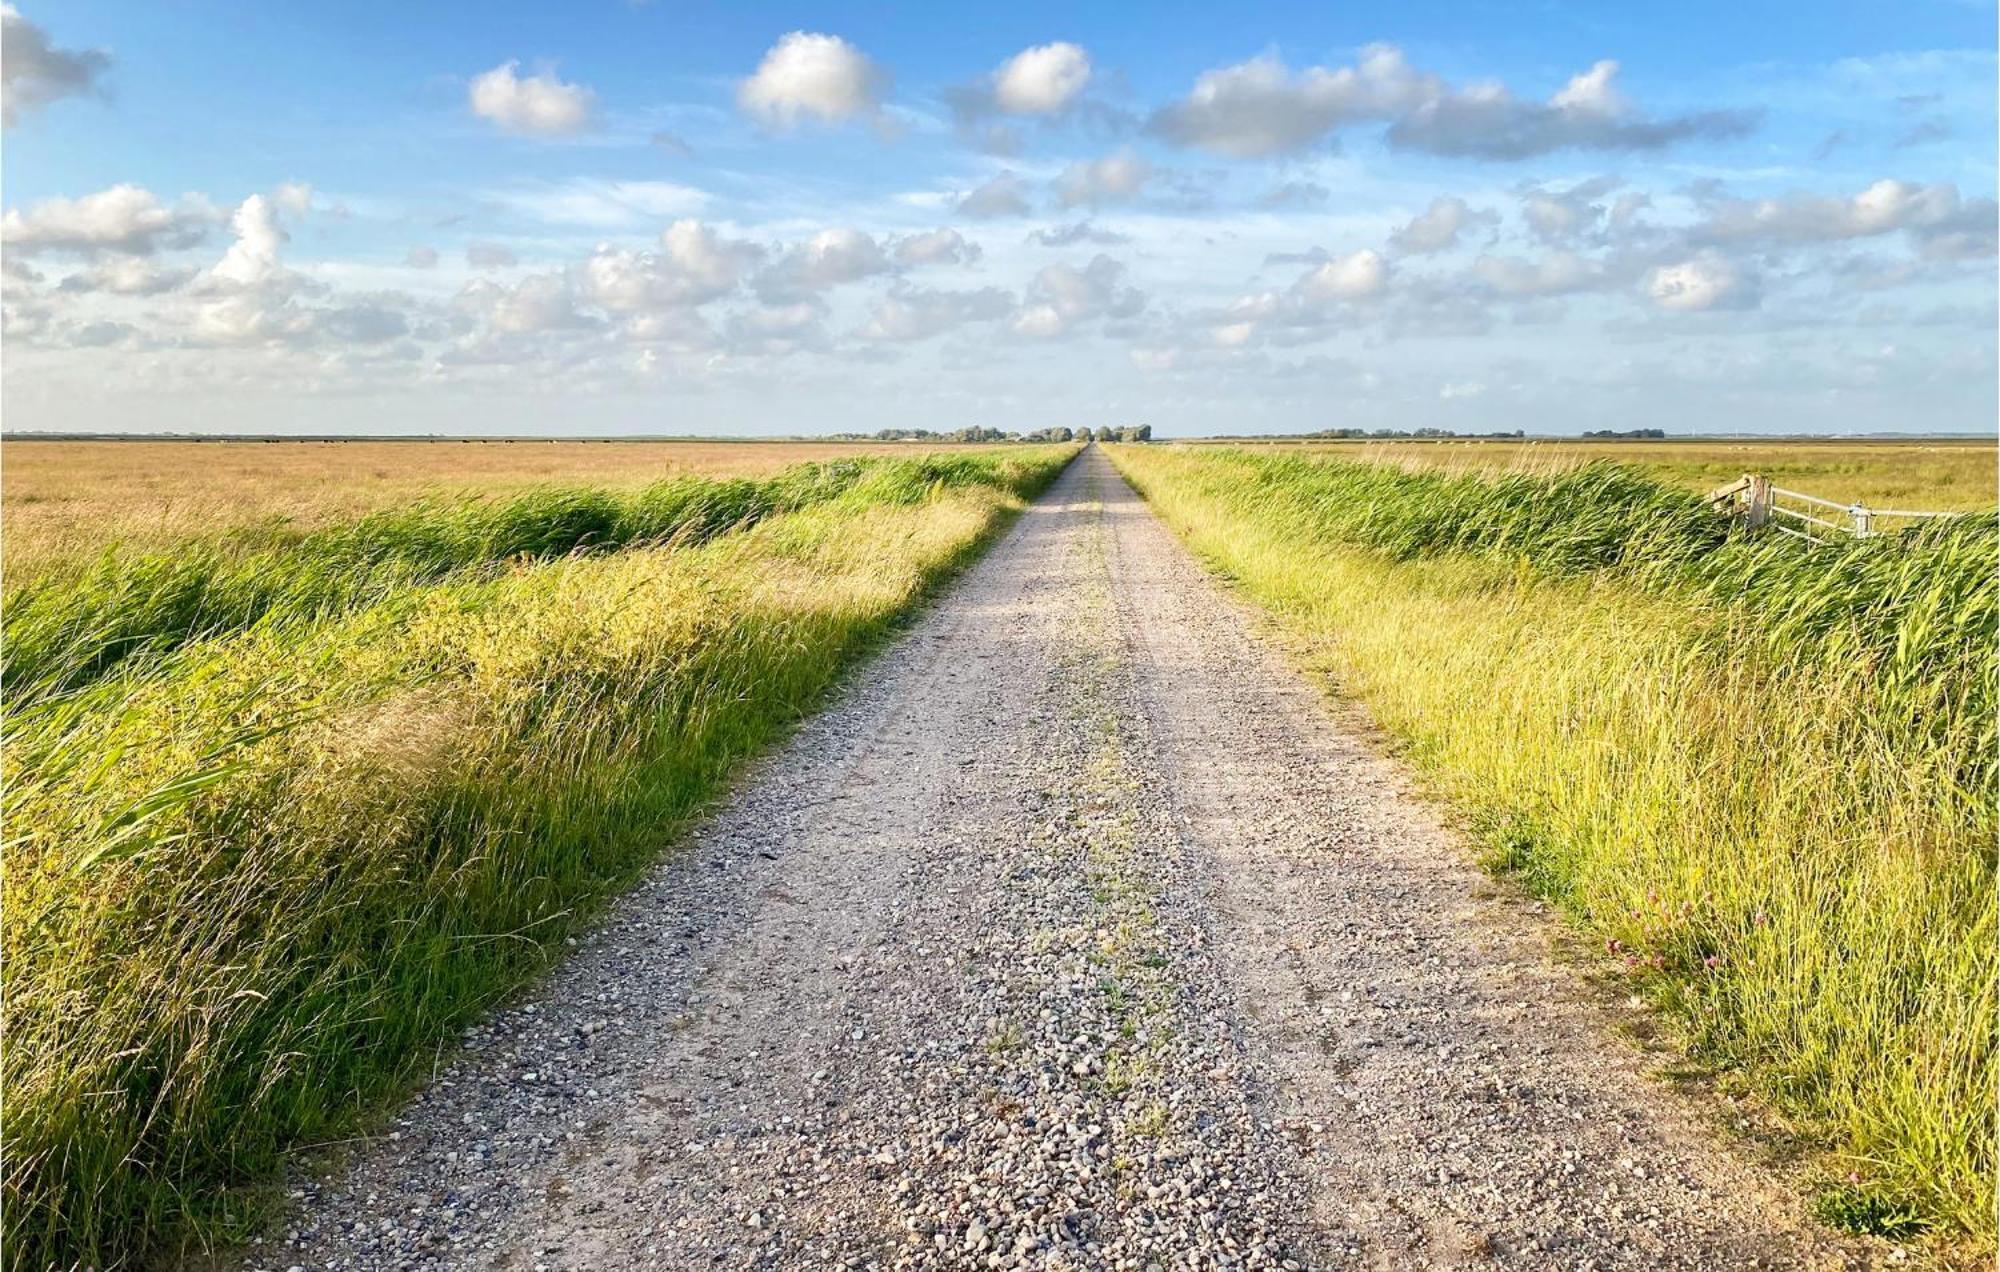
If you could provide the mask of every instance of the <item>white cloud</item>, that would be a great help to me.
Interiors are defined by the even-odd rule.
[[[230,219],[235,241],[210,273],[213,278],[240,288],[253,288],[276,280],[282,273],[278,250],[288,237],[278,223],[276,206],[262,194],[248,196]]]
[[[1906,230],[1922,230],[1953,222],[1963,205],[1956,187],[1949,183],[1922,185],[1885,178],[1850,196],[1803,195],[1752,200],[1721,199],[1710,202],[1705,219],[1694,230],[1695,237],[1708,241],[1749,241],[1806,242],[1844,240]]]
[[[782,37],[765,55],[755,73],[738,85],[738,107],[769,128],[788,129],[810,120],[833,125],[878,114],[887,78],[855,46],[836,36],[796,31]]]
[[[1085,88],[1091,76],[1091,65],[1086,51],[1074,43],[1056,42],[1026,49],[1011,58],[996,71],[993,78],[992,99],[997,109],[1010,114],[1054,114],[1067,108]]]
[[[178,290],[195,278],[195,270],[183,267],[173,268],[160,267],[142,256],[107,256],[85,273],[65,277],[59,288],[67,293],[99,292],[128,296],[150,296]]]
[[[313,207],[314,189],[310,183],[291,181],[279,185],[274,193],[274,200],[282,210],[296,216],[303,216],[309,213]]]
[[[1472,274],[1479,282],[1504,295],[1520,297],[1558,295],[1588,290],[1603,282],[1602,270],[1575,252],[1558,250],[1531,261],[1514,257],[1481,256],[1473,265]]]
[[[1545,103],[1520,100],[1499,83],[1483,84],[1435,95],[1393,122],[1386,136],[1392,146],[1451,156],[1501,160],[1526,158],[1566,149],[1646,151],[1697,138],[1720,140],[1748,134],[1760,118],[1754,111],[1711,111],[1653,121],[1638,116],[1612,85],[1619,63],[1605,59],[1573,78]]]
[[[1735,266],[1725,258],[1713,253],[1705,253],[1687,260],[1655,268],[1647,278],[1646,289],[1654,304],[1667,310],[1698,311],[1755,304],[1754,291],[1747,286]]]
[[[836,227],[819,232],[778,259],[756,280],[757,291],[768,301],[780,301],[804,292],[817,292],[891,270],[890,257],[872,237],[852,227]]]
[[[1202,73],[1188,97],[1153,114],[1148,128],[1175,143],[1234,157],[1257,157],[1305,150],[1344,126],[1362,122],[1386,122],[1388,142],[1397,147],[1488,159],[1518,159],[1565,149],[1649,150],[1694,137],[1722,138],[1743,134],[1754,125],[1755,115],[1722,111],[1652,121],[1637,115],[1611,85],[1618,64],[1606,61],[1575,77],[1545,103],[1523,101],[1498,82],[1452,90],[1438,76],[1414,69],[1395,45],[1368,45],[1352,67],[1309,67],[1295,74],[1273,55]]]
[[[1015,306],[1011,294],[993,287],[969,291],[943,291],[898,285],[876,303],[867,322],[857,334],[870,341],[911,342],[927,339],[971,322],[997,320],[1008,316]]]
[[[894,242],[894,258],[899,265],[912,266],[943,264],[968,264],[980,258],[981,250],[977,244],[967,240],[955,229],[941,228],[932,231],[904,236]]]
[[[618,313],[639,313],[700,305],[730,294],[761,258],[763,250],[748,242],[724,239],[712,226],[693,220],[681,220],[660,235],[661,251],[654,253],[599,247],[579,268],[578,290],[601,308]]]
[[[1273,55],[1202,73],[1187,98],[1154,114],[1149,126],[1153,131],[1177,143],[1233,157],[1256,157],[1304,149],[1347,121],[1394,116],[1441,90],[1433,78],[1416,73],[1394,46],[1374,45],[1364,50],[1358,65],[1334,70],[1315,66],[1294,75]]]
[[[467,99],[473,114],[489,120],[508,133],[538,136],[561,136],[579,133],[591,125],[595,96],[589,88],[560,81],[550,71],[524,78],[517,75],[519,61],[509,61],[472,79]]]
[[[1061,173],[1055,183],[1059,201],[1064,208],[1130,200],[1138,195],[1158,171],[1149,162],[1132,150],[1127,149],[1106,157],[1072,164]]]
[[[146,255],[160,249],[188,247],[202,240],[218,215],[207,203],[187,200],[178,208],[168,208],[153,193],[137,185],[121,184],[77,199],[57,198],[40,201],[25,212],[10,208],[0,220],[0,239],[17,252],[52,250],[84,253],[115,252]]]
[[[1434,199],[1426,210],[1392,233],[1389,242],[1396,250],[1408,255],[1430,254],[1448,250],[1456,246],[1460,233],[1472,224],[1491,224],[1498,218],[1489,211],[1474,212],[1464,200],[1449,195]]]
[[[955,210],[959,215],[977,219],[991,219],[1026,215],[1030,210],[1021,180],[1011,172],[1003,171],[963,196],[955,205]]]
[[[440,258],[436,249],[426,246],[416,246],[409,249],[404,262],[412,268],[429,270],[436,267]]]
[[[510,334],[529,334],[591,327],[595,323],[578,309],[575,296],[567,280],[559,274],[539,274],[526,277],[511,287],[483,279],[468,284],[453,302],[461,312],[480,320],[496,332]]]
[[[1387,263],[1380,253],[1371,249],[1362,249],[1348,255],[1328,260],[1299,280],[1297,287],[1300,295],[1310,301],[1344,300],[1348,301],[1369,299],[1382,293],[1386,288],[1388,273]]]
[[[1019,335],[1037,338],[1057,337],[1092,319],[1132,317],[1143,310],[1147,302],[1144,294],[1124,284],[1125,266],[1110,258],[1099,254],[1082,271],[1061,263],[1040,269],[1027,290],[1025,306],[1015,317],[1011,328]]]
[[[110,65],[110,57],[101,51],[63,49],[53,45],[43,30],[20,14],[13,4],[0,4],[0,122],[11,128],[27,114],[61,98],[94,93],[100,78]]]

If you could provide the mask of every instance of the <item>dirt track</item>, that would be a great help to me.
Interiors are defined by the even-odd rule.
[[[1609,1008],[1548,956],[1552,924],[1484,878],[1384,761],[1260,643],[1243,617],[1093,449],[925,619],[777,755],[532,998],[474,1031],[468,1050],[345,1175],[301,1187],[295,1224],[256,1247],[256,1267],[1389,1267],[1714,1268],[1847,1262],[1858,1253],[1796,1224],[1781,1190],[1725,1149],[1610,1031]]]

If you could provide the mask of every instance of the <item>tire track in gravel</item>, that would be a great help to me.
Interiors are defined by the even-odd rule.
[[[258,1268],[1124,1267],[1435,1266],[1490,1259],[1521,1266],[1751,1267],[1830,1250],[1784,1222],[1776,1195],[1669,1108],[1546,955],[1538,925],[1503,905],[1475,901],[1477,876],[1385,767],[1337,729],[1304,683],[1260,651],[1238,614],[1092,448],[901,642],[769,760],[530,997],[486,1021],[391,1131],[329,1179],[297,1179],[294,1222],[251,1250]]]

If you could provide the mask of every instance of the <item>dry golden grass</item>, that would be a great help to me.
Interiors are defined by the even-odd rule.
[[[1251,444],[1322,451],[1413,466],[1486,471],[1541,471],[1601,458],[1634,465],[1689,489],[1705,492],[1750,472],[1769,476],[1781,486],[1840,502],[1861,501],[1874,507],[1922,511],[1968,511],[1990,509],[2000,502],[1995,446],[1991,441],[1853,442],[1789,441],[1595,442],[1577,441],[1488,441],[1466,440],[1392,442],[1346,441],[1263,442]]]
[[[9,569],[62,553],[97,551],[114,542],[143,545],[249,525],[279,523],[308,529],[436,492],[495,494],[551,482],[607,487],[636,486],[674,475],[763,477],[796,463],[868,454],[910,455],[927,451],[985,448],[925,444],[786,441],[711,442],[385,441],[324,442],[16,441],[0,446],[0,521]]]

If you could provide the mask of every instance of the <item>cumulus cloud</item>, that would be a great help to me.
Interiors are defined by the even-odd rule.
[[[126,296],[151,296],[178,290],[193,280],[196,270],[185,267],[163,268],[143,256],[107,256],[86,272],[67,276],[60,285],[60,290],[72,293],[98,292]]]
[[[1157,171],[1146,159],[1128,149],[1099,159],[1072,164],[1059,175],[1055,183],[1058,200],[1064,208],[1128,201],[1138,196]]]
[[[475,269],[483,270],[509,268],[518,264],[518,258],[512,250],[502,244],[486,242],[474,242],[465,247],[465,258],[468,265]]]
[[[769,302],[792,298],[802,293],[817,292],[891,270],[890,257],[874,238],[852,227],[838,227],[820,231],[782,256],[761,274],[756,281],[757,292]]]
[[[519,335],[590,328],[597,322],[578,308],[576,294],[563,274],[532,274],[511,286],[480,279],[465,286],[452,303],[458,311],[483,323],[494,332]]]
[[[65,49],[55,46],[41,28],[23,16],[12,4],[0,4],[0,122],[12,128],[25,116],[60,98],[99,92],[98,80],[110,66],[111,58],[101,51]]]
[[[945,264],[968,264],[979,259],[982,250],[954,229],[941,228],[932,231],[904,236],[894,241],[893,253],[896,264],[906,267]]]
[[[236,239],[210,273],[212,278],[239,288],[254,288],[277,280],[283,275],[278,253],[288,236],[279,224],[276,205],[269,199],[259,193],[246,198],[232,216],[231,227]]]
[[[713,227],[694,219],[677,221],[661,234],[659,252],[642,252],[601,246],[581,265],[576,289],[601,308],[621,314],[697,306],[731,293],[763,257],[762,249],[748,242],[725,239]]]
[[[1028,48],[1013,56],[993,74],[992,101],[997,110],[1013,114],[1033,115],[1058,113],[1072,104],[1087,86],[1093,71],[1086,51],[1074,43],[1056,42]]]
[[[218,218],[216,210],[202,201],[186,200],[178,207],[168,208],[152,192],[133,184],[121,184],[77,199],[55,198],[38,202],[26,211],[10,208],[0,220],[0,239],[16,252],[63,251],[82,253],[117,252],[140,255],[198,244]]]
[[[1959,222],[1966,205],[1951,182],[1922,185],[1885,178],[1852,196],[1800,195],[1752,200],[1714,199],[1707,204],[1704,219],[1692,232],[1698,240],[1718,243],[1752,241],[1791,243],[1838,241],[1908,230],[1920,232]]]
[[[1690,138],[1725,138],[1748,132],[1757,120],[1752,113],[1721,111],[1657,120],[1642,116],[1612,87],[1618,63],[1603,60],[1574,78],[1545,102],[1524,101],[1496,82],[1452,90],[1439,76],[1415,69],[1395,45],[1368,45],[1353,66],[1334,68],[1316,66],[1294,73],[1273,55],[1202,73],[1188,96],[1152,115],[1149,130],[1175,143],[1234,157],[1259,157],[1302,150],[1324,141],[1341,127],[1364,122],[1386,123],[1390,145],[1434,153],[1490,159],[1520,159],[1564,149],[1651,150]]]
[[[415,269],[431,269],[437,267],[440,257],[435,248],[424,246],[416,246],[409,249],[405,259],[405,264]]]
[[[994,155],[1018,154],[1022,143],[1020,132],[1005,120],[1035,117],[1044,119],[1068,115],[1077,106],[1093,72],[1087,54],[1080,46],[1066,42],[1054,42],[1022,50],[993,71],[974,82],[950,87],[942,95],[951,108],[960,139]]]
[[[1757,112],[1722,110],[1651,120],[1638,115],[1613,85],[1619,63],[1605,59],[1575,77],[1546,102],[1521,101],[1499,84],[1478,85],[1429,98],[1393,122],[1386,136],[1392,146],[1443,155],[1499,160],[1528,158],[1566,149],[1617,151],[1654,151],[1690,139],[1724,140],[1748,134],[1760,122]]]
[[[1574,251],[1551,251],[1533,261],[1516,257],[1482,256],[1472,265],[1473,278],[1496,292],[1513,297],[1535,297],[1559,295],[1589,290],[1602,284],[1602,269]]]
[[[562,82],[550,71],[524,78],[518,76],[519,61],[509,61],[473,78],[468,91],[468,104],[475,115],[489,120],[508,133],[533,136],[570,136],[591,127],[595,98],[593,91],[580,85]]]
[[[1755,292],[1732,262],[1710,251],[1679,262],[1662,265],[1651,271],[1646,280],[1646,291],[1655,305],[1666,310],[1699,311],[1721,308],[1747,307],[1756,303]]]
[[[1003,171],[960,198],[954,207],[958,215],[978,219],[993,219],[1026,215],[1030,210],[1022,181],[1012,172]]]
[[[911,342],[928,339],[971,322],[999,320],[1008,316],[1014,309],[1013,296],[998,288],[988,288],[966,291],[931,290],[899,284],[877,301],[859,335],[868,341]]]
[[[310,183],[290,180],[280,185],[273,193],[274,200],[282,210],[295,216],[304,216],[313,209],[314,189]]]
[[[1385,291],[1388,278],[1387,263],[1380,253],[1372,249],[1362,249],[1347,255],[1329,259],[1300,279],[1297,285],[1298,294],[1310,301],[1351,301],[1371,299]]]
[[[1607,216],[1606,206],[1598,201],[1620,184],[1616,178],[1600,177],[1583,181],[1559,191],[1531,184],[1521,187],[1522,217],[1536,237],[1553,244],[1569,243],[1598,232]],[[1632,204],[1623,203],[1628,210],[1624,217],[1628,222]]]
[[[1312,66],[1295,75],[1273,55],[1202,73],[1188,97],[1153,114],[1149,130],[1173,142],[1233,157],[1256,157],[1300,150],[1319,141],[1345,122],[1393,117],[1442,91],[1435,78],[1416,73],[1393,45],[1373,45],[1366,49],[1356,66],[1333,69]]]
[[[1474,211],[1462,198],[1442,196],[1434,199],[1425,211],[1394,231],[1389,238],[1389,245],[1405,255],[1421,255],[1446,251],[1456,246],[1461,233],[1470,226],[1497,222],[1497,216],[1489,211]]]
[[[1063,335],[1082,324],[1098,318],[1129,318],[1141,312],[1147,303],[1145,294],[1124,284],[1125,266],[1110,258],[1099,254],[1082,270],[1061,264],[1048,266],[1038,272],[1028,289],[1024,306],[1014,319],[1011,327],[1017,334],[1037,338],[1050,338]]]
[[[808,121],[833,125],[878,115],[888,79],[862,52],[839,36],[796,31],[782,37],[765,55],[755,73],[738,85],[738,107],[768,128],[785,131]]]

